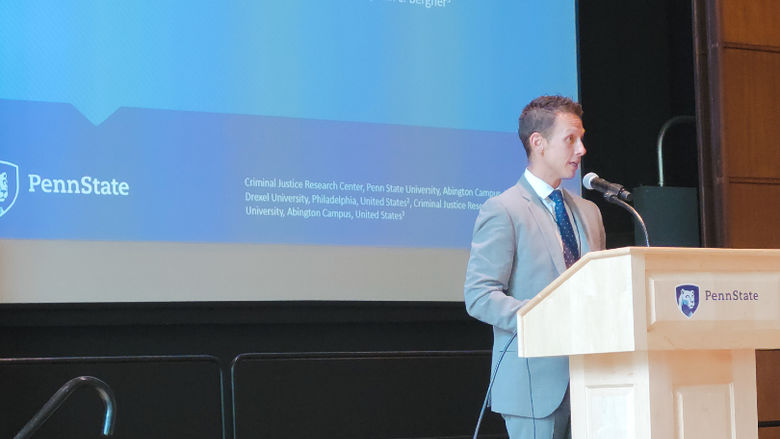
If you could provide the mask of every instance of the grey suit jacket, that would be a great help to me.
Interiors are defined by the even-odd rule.
[[[561,274],[566,269],[559,239],[559,233],[554,219],[525,178],[521,177],[517,184],[499,195],[488,200],[481,208],[475,224],[464,290],[466,308],[470,315],[494,327],[493,370],[503,348],[516,330],[516,313],[519,308]],[[509,347],[502,361],[491,392],[491,409],[499,413],[540,418],[548,416],[560,405],[568,385],[568,357],[560,357],[527,359],[518,357],[516,340]],[[605,234],[600,211],[595,204],[563,190],[564,199],[574,218],[579,234],[581,253],[605,249]]]

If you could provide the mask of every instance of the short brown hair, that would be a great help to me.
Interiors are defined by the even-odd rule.
[[[529,138],[534,132],[538,132],[546,137],[549,130],[554,124],[557,113],[570,113],[576,115],[581,118],[583,113],[581,105],[568,97],[556,95],[557,96],[540,96],[531,101],[523,110],[519,118],[518,130],[518,134],[528,156],[530,157],[531,149],[529,142]]]

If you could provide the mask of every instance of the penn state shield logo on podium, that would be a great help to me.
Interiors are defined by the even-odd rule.
[[[678,308],[687,318],[691,318],[699,307],[699,288],[697,285],[689,284],[679,285],[676,288],[676,299]]]
[[[15,202],[19,191],[19,166],[13,163],[5,161],[0,161],[0,217],[4,216],[11,208]]]

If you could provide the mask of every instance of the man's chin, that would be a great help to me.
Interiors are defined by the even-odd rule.
[[[575,177],[577,173],[578,167],[574,167],[572,170],[572,167],[568,167],[567,170],[566,176],[562,178],[566,179],[570,179]]]

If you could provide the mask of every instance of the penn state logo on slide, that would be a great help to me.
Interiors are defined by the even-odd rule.
[[[19,187],[19,166],[13,163],[5,161],[0,161],[0,217],[4,216],[11,208],[15,202],[18,195]]]
[[[698,308],[699,302],[699,289],[698,285],[686,284],[684,285],[678,285],[676,288],[676,297],[678,309],[687,317],[691,318]]]

